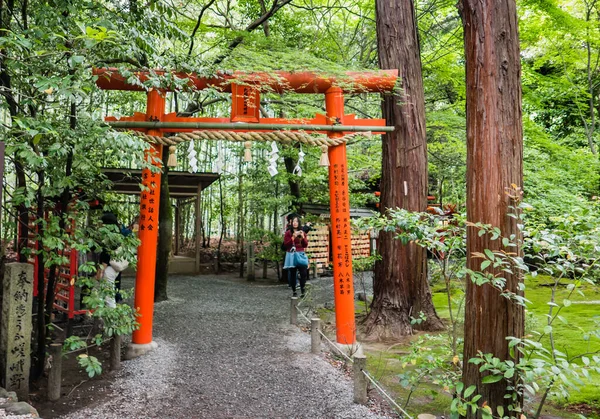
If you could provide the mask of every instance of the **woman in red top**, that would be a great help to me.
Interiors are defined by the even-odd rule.
[[[293,262],[294,258],[293,252],[304,252],[308,244],[307,235],[301,228],[301,222],[299,217],[294,217],[289,228],[286,230],[283,241],[286,252],[286,256],[284,264],[284,269],[288,269],[288,280],[293,292],[293,296],[296,297],[297,272],[300,272],[300,278],[301,298],[304,298],[305,294],[305,286],[308,275],[308,267],[296,267]]]

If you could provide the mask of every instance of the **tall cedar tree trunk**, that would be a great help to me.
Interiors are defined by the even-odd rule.
[[[167,290],[169,263],[169,258],[172,246],[173,228],[173,220],[168,181],[168,175],[169,169],[166,164],[169,156],[169,147],[163,147],[163,153],[162,157],[163,165],[163,173],[161,177],[161,184],[159,208],[159,221],[157,258],[157,262],[155,270],[155,286],[154,301],[157,302],[168,300]]]
[[[426,211],[428,180],[424,99],[420,57],[413,1],[391,2],[387,0],[376,0],[379,64],[382,69],[398,69],[401,76],[401,90],[395,95],[386,96],[382,105],[383,115],[390,125],[395,125],[395,131],[383,137],[381,192],[381,211],[398,207],[413,211]],[[427,265],[426,250],[414,244],[403,245],[390,233],[381,232],[379,236],[379,249],[382,259],[376,263],[374,279],[374,299],[366,323],[368,335],[379,338],[394,338],[412,333],[411,316],[417,318],[422,311],[427,320],[418,326],[424,330],[440,330],[444,328],[434,308],[427,279]]]
[[[466,64],[467,172],[467,217],[470,222],[480,222],[499,227],[505,237],[515,234],[517,238],[521,237],[516,220],[506,215],[515,212],[507,207],[513,203],[508,193],[512,184],[522,188],[522,161],[523,155],[519,39],[515,0],[461,0],[459,7],[463,22]],[[467,280],[465,315],[463,377],[464,386],[477,385],[474,394],[482,395],[480,404],[487,403],[495,414],[499,405],[508,413],[508,404],[516,404],[505,397],[507,385],[516,385],[514,380],[502,380],[493,384],[482,384],[482,376],[477,365],[467,362],[480,351],[492,354],[502,360],[510,359],[507,336],[522,337],[524,332],[524,308],[510,301],[489,285],[478,286]],[[492,241],[487,234],[479,238],[477,229],[469,227],[467,231],[467,267],[478,271],[482,260],[472,257],[473,253],[501,249],[500,240]],[[516,293],[522,276],[517,273],[512,274],[502,273],[506,280],[506,289]],[[467,418],[481,417],[481,412],[473,414],[469,408]]]

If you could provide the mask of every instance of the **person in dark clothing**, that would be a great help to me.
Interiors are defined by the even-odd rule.
[[[286,216],[286,225],[284,231],[284,236],[286,232],[292,228],[291,224],[293,219],[300,216],[296,213],[291,213]],[[286,267],[284,262],[284,265],[282,269],[282,277],[286,279],[288,283],[288,287],[292,288],[291,287],[291,281],[288,268]],[[282,243],[281,246],[281,250],[287,252],[286,248],[284,243]]]
[[[286,216],[286,226],[283,234],[288,230],[292,229],[292,220],[295,218],[301,219],[300,215],[296,213],[291,213]],[[291,282],[288,271],[284,263],[284,267],[282,268],[283,274],[283,278],[286,278],[288,282],[288,286],[291,287]],[[313,229],[312,224],[308,222],[300,228],[307,234]],[[287,251],[284,244],[282,242],[281,249],[283,251]]]
[[[296,289],[297,281],[297,273],[299,273],[300,278],[301,298],[304,298],[305,294],[305,286],[308,275],[308,271],[307,267],[296,267],[293,262],[294,258],[293,252],[304,252],[308,244],[307,236],[306,232],[302,230],[300,218],[296,216],[292,219],[290,228],[287,229],[284,235],[283,244],[286,250],[286,256],[284,264],[284,268],[288,268],[288,275],[289,283],[292,289],[293,295],[295,298],[297,295]]]
[[[111,212],[107,211],[105,212],[104,212],[101,218],[102,223],[105,225],[118,225],[117,215]]]

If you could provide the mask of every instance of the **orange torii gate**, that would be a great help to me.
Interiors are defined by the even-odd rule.
[[[356,341],[348,181],[345,135],[352,132],[367,132],[382,133],[392,131],[394,127],[386,127],[385,119],[358,119],[344,113],[344,93],[359,92],[392,92],[398,76],[398,70],[385,70],[369,72],[349,72],[337,77],[326,77],[309,72],[290,73],[284,72],[262,73],[219,73],[213,77],[202,77],[192,74],[156,70],[133,72],[134,79],[142,83],[157,75],[185,80],[189,87],[197,89],[214,88],[232,94],[231,118],[206,118],[178,117],[175,113],[165,114],[165,93],[175,89],[165,88],[148,90],[146,114],[136,113],[130,117],[117,118],[107,117],[107,121],[112,127],[141,131],[153,143],[147,154],[148,160],[162,157],[162,144],[175,145],[178,141],[167,142],[172,137],[161,139],[165,133],[178,133],[184,138],[187,133],[225,130],[232,133],[288,131],[327,134],[329,143],[321,148],[328,154],[329,162],[330,211],[331,215],[336,327],[336,340],[339,345],[354,345]],[[146,189],[141,191],[138,263],[136,278],[134,305],[139,311],[139,329],[132,334],[133,352],[143,353],[152,346],[152,330],[160,184],[160,174],[144,169],[141,180]],[[313,119],[260,118],[260,90],[279,92],[316,93],[325,95],[326,115],[317,114]],[[147,91],[144,86],[130,82],[115,69],[94,69],[98,87],[107,90]]]

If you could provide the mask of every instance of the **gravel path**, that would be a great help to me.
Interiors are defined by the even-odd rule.
[[[156,351],[126,363],[111,388],[113,400],[69,415],[63,419],[89,418],[315,418],[384,418],[365,407],[352,402],[352,382],[340,371],[327,362],[324,356],[310,355],[310,335],[289,324],[289,290],[286,285],[246,282],[223,277],[205,276],[198,277],[172,276],[169,286],[170,301],[155,304],[154,339],[159,345]],[[311,297],[318,303],[332,299],[332,279],[311,280]]]

